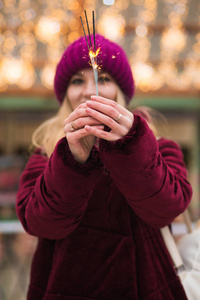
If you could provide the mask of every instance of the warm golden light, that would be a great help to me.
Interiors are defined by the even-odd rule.
[[[132,0],[132,2],[134,5],[138,5],[139,6],[143,4],[143,0]]]
[[[1,71],[0,74],[0,92],[3,92],[7,90],[8,86],[8,85],[4,80],[2,73]]]
[[[99,66],[98,65],[95,58],[98,56],[100,50],[100,46],[95,52],[91,49],[90,48],[89,54],[91,62],[93,69],[98,69]]]
[[[102,34],[109,39],[118,43],[124,48],[128,55],[134,75],[137,88],[144,92],[153,91],[167,87],[174,90],[185,90],[190,87],[200,90],[200,31],[198,31],[200,5],[197,5],[197,0],[190,6],[191,1],[183,0],[164,0],[160,2],[156,0],[115,0],[113,5],[104,5],[102,1],[96,1],[90,0],[81,1],[75,0],[45,1],[15,0],[0,1],[0,91],[4,91],[12,85],[16,85],[21,89],[25,89],[35,85],[39,85],[52,90],[55,67],[65,48],[82,34],[80,19],[84,9],[88,10],[89,21],[91,25],[91,11],[96,10],[96,32]],[[100,68],[95,58],[99,52],[99,47],[96,52],[90,51],[91,64],[96,71]],[[112,59],[117,59],[117,55],[113,55]]]
[[[135,30],[136,34],[141,37],[145,37],[143,36],[147,35],[148,31],[148,28],[144,25],[138,25]]]
[[[10,58],[5,58],[2,62],[1,66],[1,70],[5,81],[9,84],[16,84],[21,76],[22,76],[22,62],[20,59]]]
[[[57,38],[57,34],[59,33],[60,29],[60,25],[56,20],[49,18],[42,16],[44,17],[41,17],[36,25],[35,33],[38,39],[45,42],[50,42]]]
[[[23,61],[23,60],[18,58],[14,58],[10,57],[12,58],[5,58],[2,62],[0,67],[2,74],[3,79],[5,83],[13,85],[13,84],[17,84],[19,86],[24,89],[29,88],[34,84],[35,78],[35,74],[33,66],[27,61]]]
[[[78,39],[80,35],[79,34],[77,31],[72,31],[74,32],[69,33],[68,38],[68,42],[69,44],[73,42],[77,39]]]
[[[164,31],[161,40],[162,46],[172,51],[180,52],[181,51],[185,48],[187,36],[184,30],[183,29],[175,28],[171,27],[173,28],[169,28]]]
[[[112,40],[117,40],[123,37],[126,22],[123,16],[119,14],[114,14],[111,12],[109,13],[107,13],[100,18],[98,25],[98,31],[100,32],[108,38]]]
[[[53,84],[55,71],[56,66],[51,64],[47,64],[43,69],[41,74],[41,78],[43,85],[49,89],[52,89],[53,88]]]
[[[89,54],[90,58],[94,58],[97,57],[98,53],[99,55],[100,48],[100,46],[96,51],[95,53],[92,49],[89,51]]]
[[[153,21],[154,21],[155,17],[155,14],[151,11],[146,10],[141,13],[141,17],[142,21],[147,22],[145,23],[149,23]]]
[[[148,81],[148,79],[152,76],[154,71],[152,66],[142,63],[143,62],[139,62],[137,63],[132,67],[136,82]]]

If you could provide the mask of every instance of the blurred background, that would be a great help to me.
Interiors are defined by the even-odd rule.
[[[146,105],[160,112],[166,118],[165,125],[165,135],[177,141],[183,149],[185,162],[188,168],[188,176],[194,190],[192,202],[189,208],[192,220],[196,221],[200,216],[200,121],[200,4],[199,0],[68,0],[4,0],[0,1],[0,300],[25,300],[29,276],[29,272],[32,255],[36,245],[36,238],[26,235],[16,217],[15,208],[15,200],[19,177],[27,161],[30,148],[32,131],[43,121],[55,113],[58,107],[53,91],[53,80],[56,65],[67,45],[83,34],[80,17],[84,19],[84,10],[86,8],[90,25],[92,29],[92,10],[95,10],[96,24],[96,31],[121,45],[125,50],[129,58],[135,79],[136,89],[135,96],[130,105],[130,109],[139,105]]]

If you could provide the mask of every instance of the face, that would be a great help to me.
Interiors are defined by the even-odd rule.
[[[94,78],[94,73],[92,69],[83,69],[78,72],[71,78],[67,91],[66,96],[73,110],[80,104],[85,102],[86,100],[90,100],[91,95],[95,95],[96,93],[96,88]],[[117,95],[118,87],[114,80],[112,78],[108,73],[107,73],[102,72],[98,73],[98,95],[112,100],[116,100]]]

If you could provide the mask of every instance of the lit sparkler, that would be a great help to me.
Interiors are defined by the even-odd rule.
[[[94,72],[94,76],[96,89],[96,94],[98,97],[98,70],[97,57],[100,50],[100,48],[99,48],[96,50],[95,30],[95,24],[94,11],[92,12],[93,14],[93,34],[94,44],[92,48],[92,44],[91,37],[90,33],[89,24],[88,22],[86,10],[85,11],[85,17],[87,25],[89,39],[89,43],[88,41],[85,30],[82,18],[80,17],[84,34],[86,41],[88,49],[90,59],[92,67]]]

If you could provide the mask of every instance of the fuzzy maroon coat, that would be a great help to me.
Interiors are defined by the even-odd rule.
[[[65,138],[59,141],[52,155],[49,160],[37,150],[30,159],[21,177],[16,206],[18,215],[26,231],[30,234],[39,237],[39,243],[32,263],[31,280],[27,300],[132,300],[137,299],[154,300],[187,299],[175,271],[160,234],[159,228],[168,224],[178,215],[185,210],[190,201],[192,192],[190,184],[186,180],[187,173],[180,148],[176,143],[163,138],[157,141],[145,121],[135,114],[134,124],[128,135],[115,142],[100,141],[99,149],[94,147],[88,160],[85,164],[81,165],[73,159]]]

